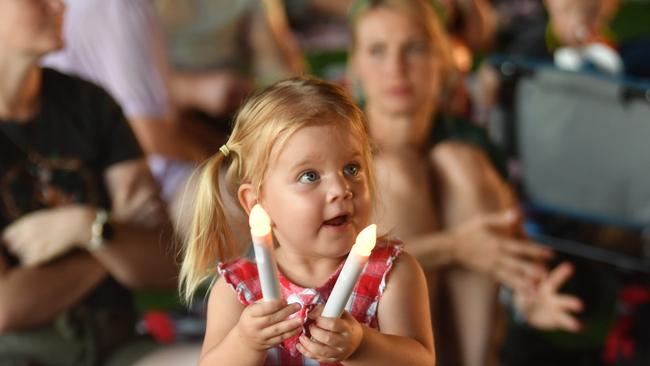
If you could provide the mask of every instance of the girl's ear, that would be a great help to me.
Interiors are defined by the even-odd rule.
[[[245,183],[239,186],[238,193],[238,198],[241,205],[247,213],[249,215],[252,208],[258,201],[257,193],[252,184]]]

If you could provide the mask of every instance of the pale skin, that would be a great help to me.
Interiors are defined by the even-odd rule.
[[[323,284],[345,257],[359,230],[367,225],[370,212],[370,201],[365,170],[360,159],[360,145],[348,131],[326,125],[304,127],[295,132],[276,156],[272,153],[271,164],[259,196],[252,184],[243,184],[239,190],[240,201],[248,213],[255,203],[261,203],[271,216],[274,236],[280,245],[275,251],[279,269],[293,282],[305,287],[316,287]],[[317,307],[312,314],[316,322],[311,329],[312,339],[301,337],[297,349],[306,356],[322,362],[341,362],[346,365],[434,364],[433,339],[429,316],[425,277],[417,262],[407,253],[397,260],[388,278],[388,285],[379,303],[377,315],[382,333],[359,323],[346,312],[338,319],[319,317],[322,307]],[[199,365],[210,365],[226,357],[235,365],[259,365],[264,363],[267,350],[300,331],[302,319],[286,319],[289,315],[299,310],[300,306],[277,301],[259,301],[245,308],[237,299],[236,294],[220,278],[213,287],[208,306],[208,324]],[[334,224],[330,221],[343,216],[342,222]]]
[[[404,13],[380,6],[363,15],[355,26],[355,47],[352,51],[352,68],[358,76],[366,96],[366,110],[372,135],[379,147],[375,159],[379,197],[382,203],[375,213],[375,220],[383,230],[402,238],[408,243],[407,248],[425,268],[431,282],[443,273],[448,284],[461,344],[462,359],[456,362],[466,365],[483,365],[489,363],[488,347],[494,325],[497,281],[518,290],[529,289],[545,277],[545,270],[541,262],[550,257],[550,251],[518,238],[519,220],[513,195],[480,150],[461,142],[444,142],[429,150],[425,149],[434,114],[441,81],[441,63],[423,30]],[[436,270],[452,264],[451,270],[442,272]],[[554,291],[545,291],[545,297],[557,296]],[[536,312],[543,312],[545,307],[534,308]],[[553,316],[562,311],[552,311]]]
[[[155,184],[143,160],[139,159],[114,164],[105,171],[103,179],[113,203],[111,220],[115,228],[115,236],[105,248],[90,252],[85,245],[91,238],[91,224],[98,208],[80,204],[44,209],[27,214],[5,227],[1,234],[0,244],[20,260],[20,265],[10,267],[5,256],[0,254],[0,333],[28,329],[49,323],[58,315],[81,300],[109,275],[128,288],[175,288],[176,267],[173,257],[165,246],[165,236],[160,233],[169,232],[169,225]],[[38,111],[41,82],[41,69],[37,66],[41,56],[61,46],[61,22],[64,4],[58,0],[31,0],[27,1],[1,0],[0,8],[0,80],[7,80],[0,88],[0,119],[28,123]]]

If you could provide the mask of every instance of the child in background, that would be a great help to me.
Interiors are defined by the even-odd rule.
[[[297,78],[278,83],[253,95],[241,109],[228,142],[206,164],[200,180],[194,221],[181,272],[181,284],[186,299],[190,299],[199,284],[218,270],[221,275],[212,288],[208,305],[208,324],[199,365],[223,363],[242,365],[285,365],[352,362],[359,365],[434,364],[435,360],[426,284],[422,269],[411,256],[403,252],[399,243],[380,238],[342,316],[336,319],[319,316],[358,233],[369,224],[375,187],[370,146],[363,114],[342,89],[325,82],[309,78]],[[271,217],[281,291],[286,301],[263,301],[256,266],[248,259],[232,260],[233,245],[219,192],[219,169],[227,168],[225,187],[236,196],[247,213],[258,202]]]

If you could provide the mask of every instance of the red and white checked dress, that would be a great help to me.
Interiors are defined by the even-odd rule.
[[[378,303],[386,287],[386,279],[394,261],[401,253],[403,246],[400,242],[380,240],[372,252],[347,305],[346,310],[362,324],[378,329],[377,310]],[[245,258],[231,262],[218,265],[219,272],[238,296],[240,302],[246,306],[263,298],[256,265],[252,260]],[[342,262],[336,272],[321,286],[317,288],[304,288],[289,281],[283,274],[279,272],[279,281],[282,294],[287,303],[298,303],[302,305],[302,310],[291,316],[301,316],[304,320],[302,335],[307,333],[308,327],[312,321],[307,316],[308,312],[318,304],[325,304],[333,288],[343,264]],[[305,357],[297,351],[296,346],[300,334],[283,342],[282,346],[269,349],[265,365],[322,365],[316,361]]]

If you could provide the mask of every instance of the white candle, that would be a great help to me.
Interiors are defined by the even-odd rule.
[[[271,231],[270,218],[264,209],[257,203],[251,210],[249,218],[249,222],[258,272],[264,300],[278,300],[282,298],[279,287],[276,262],[273,253],[273,241]]]
[[[359,233],[353,246],[342,268],[338,278],[323,310],[321,316],[331,318],[338,318],[344,309],[357,282],[358,278],[366,263],[370,254],[376,243],[376,224],[371,224]]]

